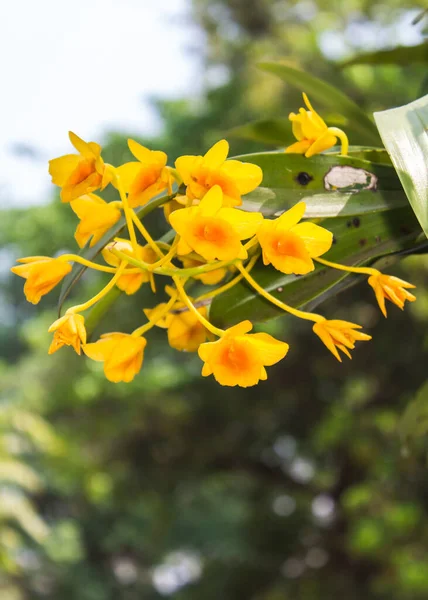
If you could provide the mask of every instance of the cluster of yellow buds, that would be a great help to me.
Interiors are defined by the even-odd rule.
[[[112,382],[130,382],[140,370],[147,342],[145,335],[154,326],[166,328],[169,344],[178,350],[198,353],[203,363],[202,376],[213,375],[221,385],[247,387],[267,378],[266,368],[280,361],[288,353],[289,345],[265,333],[250,333],[253,324],[247,319],[223,331],[209,321],[209,307],[211,300],[243,279],[261,296],[289,314],[313,322],[313,331],[340,362],[339,350],[349,357],[356,342],[372,339],[357,324],[340,320],[328,320],[320,314],[305,312],[289,306],[270,294],[251,275],[252,268],[261,255],[263,262],[283,273],[301,275],[314,271],[316,261],[328,267],[368,275],[382,313],[386,316],[385,299],[403,308],[405,301],[416,300],[409,290],[411,284],[368,267],[347,267],[321,258],[330,248],[333,241],[331,232],[313,222],[301,221],[305,213],[305,202],[300,202],[277,218],[268,220],[260,213],[241,210],[242,196],[260,186],[264,174],[258,165],[227,159],[229,148],[226,140],[219,141],[203,156],[180,156],[175,163],[175,168],[167,166],[167,155],[160,151],[151,151],[131,139],[127,144],[136,161],[116,167],[105,163],[101,156],[101,147],[93,142],[87,143],[71,132],[70,140],[77,152],[50,161],[51,180],[61,188],[61,201],[70,204],[80,221],[74,234],[79,247],[95,245],[124,214],[128,237],[117,238],[105,245],[101,253],[105,264],[95,263],[75,254],[64,254],[54,258],[42,256],[22,258],[12,271],[25,279],[24,291],[28,301],[36,304],[70,272],[74,262],[111,275],[111,279],[100,292],[83,304],[71,307],[49,329],[53,336],[49,354],[68,344],[80,355],[81,349],[90,359],[103,362],[105,375]],[[165,287],[170,300],[144,312],[147,321],[130,333],[114,332],[104,334],[98,341],[88,343],[83,312],[94,305],[116,286],[128,295],[137,292],[144,283],[149,283],[155,294],[155,276],[167,277],[171,285]],[[342,142],[342,153],[346,155],[347,137],[342,131],[327,127],[304,96],[308,110],[301,109],[299,115],[289,115],[298,142],[286,150],[311,155],[334,145],[339,137]],[[163,192],[165,218],[176,234],[173,243],[167,244],[155,241],[135,211]],[[118,191],[118,199],[108,203],[94,193],[102,189],[111,184]],[[189,287],[196,282],[215,287],[193,299],[189,294]],[[175,188],[183,193],[172,193]]]

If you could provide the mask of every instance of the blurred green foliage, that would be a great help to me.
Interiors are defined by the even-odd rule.
[[[48,326],[55,316],[55,293],[45,299],[37,309],[25,303],[21,280],[2,272],[0,346],[2,384],[0,430],[0,596],[2,600],[153,600],[167,596],[182,600],[240,599],[267,600],[342,598],[349,600],[424,600],[428,594],[428,513],[427,442],[424,430],[419,437],[400,436],[403,413],[426,378],[428,272],[424,256],[413,256],[393,269],[417,285],[418,300],[402,313],[392,307],[386,322],[373,303],[371,290],[357,286],[323,305],[325,315],[365,323],[374,340],[340,368],[304,324],[285,318],[268,323],[270,332],[288,341],[292,349],[286,361],[271,370],[269,380],[255,389],[227,389],[200,377],[199,359],[167,348],[162,330],[152,331],[142,374],[130,384],[113,385],[105,380],[100,366],[65,350],[48,358]],[[410,21],[423,7],[424,1],[380,0],[291,1],[267,0],[193,0],[192,18],[207,32],[203,97],[155,102],[165,126],[158,139],[141,141],[168,152],[171,160],[180,154],[202,152],[230,129],[254,119],[284,116],[301,104],[298,92],[253,68],[258,60],[286,57],[346,92],[369,112],[408,102],[417,97],[426,73],[426,66],[357,65],[343,71],[327,59],[338,46],[351,55],[374,48],[377,37],[394,46],[399,22]],[[75,216],[56,197],[54,203],[25,210],[3,210],[0,227],[6,262],[20,256],[74,250]],[[146,286],[130,298],[119,297],[96,333],[113,328],[128,332],[152,298]],[[115,165],[128,159],[125,134],[110,134],[103,154]],[[86,297],[100,286],[101,278],[85,275],[73,291],[74,299]],[[232,154],[264,149],[259,144],[232,137]],[[160,226],[154,215],[149,227]],[[364,49],[364,39],[374,42]]]

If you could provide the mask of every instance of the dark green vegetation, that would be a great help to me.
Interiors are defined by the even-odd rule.
[[[351,600],[425,600],[428,595],[428,485],[426,453],[426,386],[411,404],[426,377],[428,282],[426,255],[388,264],[385,269],[416,283],[418,301],[402,312],[391,306],[386,321],[375,304],[372,290],[362,282],[318,307],[325,316],[362,322],[374,340],[355,351],[353,361],[339,365],[312,333],[310,325],[287,317],[269,322],[269,332],[291,344],[289,357],[271,370],[268,382],[249,390],[220,388],[211,380],[201,378],[198,358],[168,349],[162,330],[151,333],[142,374],[131,384],[109,384],[99,366],[64,350],[49,358],[47,326],[56,318],[57,294],[53,293],[35,308],[25,302],[20,278],[2,276],[0,446],[0,600],[155,600],[168,590],[177,600],[318,600],[344,598]],[[347,93],[368,112],[410,102],[420,94],[427,63],[402,66],[367,64],[340,70],[321,55],[318,43],[327,30],[340,33],[354,19],[357,8],[366,27],[396,22],[404,10],[423,7],[423,2],[378,1],[297,3],[267,0],[193,0],[193,15],[208,34],[207,69],[222,66],[230,75],[228,84],[210,88],[197,108],[192,100],[157,103],[165,125],[160,139],[140,141],[165,150],[173,160],[178,154],[202,152],[229,130],[252,120],[282,118],[300,105],[299,93],[269,74],[256,72],[254,62],[284,56]],[[56,198],[52,205],[1,213],[0,236],[6,245],[5,258],[76,250],[72,236],[78,219]],[[130,331],[154,299],[147,285],[131,298],[119,297],[94,334],[114,329]],[[384,235],[374,229],[379,215],[366,215],[358,228],[345,217],[336,222],[351,241],[349,252],[370,252]],[[395,232],[393,250],[402,250],[417,227],[411,213],[398,206],[387,233]],[[127,159],[126,134],[113,134],[105,145],[105,160],[117,165]],[[89,297],[106,279],[84,275],[72,292],[73,302]],[[258,141],[230,138],[233,154],[275,149]],[[149,226],[161,235],[155,214]],[[350,37],[349,46],[357,53],[361,46]],[[368,143],[353,136],[351,143]],[[334,113],[334,105],[322,114]]]

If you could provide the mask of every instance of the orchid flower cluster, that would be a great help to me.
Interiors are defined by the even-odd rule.
[[[287,313],[313,323],[313,331],[340,362],[339,350],[350,358],[356,342],[372,339],[356,323],[340,320],[328,320],[322,315],[293,308],[269,293],[250,274],[257,259],[285,274],[304,275],[314,270],[316,262],[331,268],[367,275],[382,313],[386,316],[385,299],[403,309],[406,300],[414,302],[415,296],[408,291],[413,285],[369,267],[348,267],[321,258],[332,246],[333,236],[326,228],[304,219],[305,203],[300,202],[277,218],[267,220],[261,213],[242,210],[242,196],[254,190],[262,183],[263,173],[259,166],[227,158],[229,147],[226,140],[219,141],[203,156],[180,156],[173,167],[168,166],[165,152],[149,150],[131,139],[127,144],[136,160],[117,167],[104,162],[99,144],[87,142],[70,132],[70,140],[77,152],[51,160],[49,168],[53,183],[61,187],[61,202],[68,203],[79,219],[75,239],[80,248],[96,245],[124,213],[127,235],[107,243],[101,253],[103,264],[90,261],[78,254],[63,254],[56,257],[36,256],[22,258],[12,271],[25,279],[24,292],[28,301],[36,304],[70,272],[74,263],[109,274],[112,278],[94,297],[84,303],[70,308],[49,327],[54,336],[49,349],[50,355],[66,345],[96,361],[103,361],[105,376],[112,382],[130,382],[141,369],[149,330],[156,326],[166,329],[169,345],[179,351],[197,352],[203,362],[202,376],[213,376],[221,385],[249,387],[267,378],[266,368],[286,357],[290,346],[266,333],[250,333],[254,325],[247,319],[223,331],[208,320],[211,300],[244,279],[262,297]],[[114,332],[103,334],[98,341],[88,343],[83,313],[102,299],[115,285],[127,295],[135,293],[146,283],[156,292],[154,276],[167,278],[169,282],[165,287],[169,300],[143,312],[147,320],[130,333]],[[326,125],[304,95],[306,107],[289,117],[297,140],[286,152],[301,153],[308,157],[327,149],[341,141],[343,154],[347,154],[348,142],[344,132]],[[154,240],[134,209],[144,206],[162,192],[164,215],[176,235],[170,244]],[[95,193],[104,190],[110,184],[118,191],[118,199],[108,203]],[[211,288],[194,299],[189,289],[196,281]]]

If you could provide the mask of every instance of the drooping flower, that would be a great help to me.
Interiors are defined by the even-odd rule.
[[[294,153],[303,154],[308,158],[332,147],[337,144],[337,133],[345,135],[342,131],[335,128],[329,128],[324,121],[313,108],[307,96],[304,92],[303,97],[307,110],[300,108],[298,114],[291,112],[288,117],[292,123],[292,128],[293,134],[298,141],[288,147],[285,151],[287,153]],[[346,150],[341,153],[346,154]]]
[[[105,261],[110,265],[114,267],[118,267],[122,261],[110,251],[113,248],[129,256],[150,264],[156,263],[157,257],[153,250],[147,245],[143,247],[139,245],[137,247],[137,255],[135,255],[134,250],[130,241],[116,237],[115,240],[106,246],[102,251],[102,255]],[[153,274],[146,271],[136,272],[127,274],[126,271],[118,280],[116,284],[119,289],[123,291],[128,295],[135,293],[140,288],[142,284],[152,280]]]
[[[41,297],[48,293],[71,271],[72,267],[68,262],[44,256],[34,256],[20,259],[16,262],[25,263],[11,268],[11,271],[26,280],[24,287],[24,293],[28,302],[36,304],[40,301]]]
[[[256,233],[264,217],[259,213],[251,213],[231,208],[223,208],[223,194],[220,186],[216,185],[206,194],[198,206],[177,210],[170,215],[170,224],[181,237],[176,250],[179,255],[186,255],[193,250],[206,260],[211,261],[217,259],[222,260],[245,259],[249,255],[240,241],[251,237]]]
[[[252,191],[260,185],[263,175],[261,168],[256,165],[235,160],[226,160],[229,150],[229,143],[225,140],[220,140],[203,156],[181,156],[176,160],[175,165],[178,173],[187,187],[186,196],[193,200],[201,200],[214,185],[220,185],[224,195],[223,206],[239,206],[243,203],[241,196]]]
[[[226,386],[234,386],[247,387],[255,385],[261,380],[267,379],[266,366],[271,366],[284,358],[288,351],[289,345],[276,339],[265,333],[247,334],[252,328],[252,322],[244,321],[227,330],[224,336],[215,342],[208,342],[201,345],[198,351],[199,356],[205,363],[202,370],[202,376],[208,376],[212,374],[219,384]]]
[[[64,202],[69,202],[83,195],[88,194],[99,189],[104,189],[112,179],[112,173],[101,157],[101,146],[94,142],[86,142],[72,132],[69,132],[69,137],[72,144],[79,154],[68,154],[49,161],[49,172],[52,178],[52,182],[62,188],[61,193],[61,200]]]
[[[404,309],[405,300],[412,302],[416,300],[415,296],[406,290],[415,288],[415,286],[399,278],[377,272],[377,275],[371,275],[368,279],[368,283],[374,290],[378,304],[384,316],[387,317],[387,313],[385,303],[385,299],[390,301],[396,305],[402,310]]]
[[[114,203],[109,204],[97,195],[90,193],[71,201],[70,205],[72,209],[79,218],[80,222],[77,228],[74,236],[80,248],[84,247],[91,237],[90,247],[94,246],[103,236],[121,217],[121,212]]]
[[[354,349],[356,341],[367,341],[371,339],[371,336],[356,330],[361,329],[361,326],[353,323],[341,320],[325,320],[317,323],[312,327],[314,332],[337,359],[340,362],[342,362],[338,349],[351,358],[349,350]]]
[[[97,342],[84,345],[83,350],[88,357],[96,361],[104,362],[104,372],[107,379],[112,382],[130,382],[140,370],[142,365],[145,347],[147,343],[146,339],[142,337],[137,337],[124,333],[114,332],[101,335],[101,338]]]
[[[144,312],[149,320],[156,322],[157,326],[167,329],[168,342],[171,347],[181,351],[195,352],[202,343],[206,341],[207,337],[207,331],[198,318],[181,303],[177,302],[171,310],[171,311],[158,320],[156,315],[165,311],[166,303],[161,303],[153,309],[145,309]],[[205,305],[197,308],[198,312],[204,317],[207,318],[207,309]]]
[[[278,270],[286,274],[306,274],[314,269],[313,258],[319,257],[330,249],[333,239],[333,234],[324,228],[309,222],[299,223],[304,214],[306,207],[305,202],[300,202],[275,220],[264,220],[257,233],[257,237],[262,248],[263,254],[263,261],[265,265],[271,264]]]
[[[193,275],[193,279],[200,280],[203,284],[208,285],[215,285],[225,278],[228,272],[232,267],[220,267],[220,268],[197,275]],[[183,268],[190,268],[199,267],[207,263],[201,261],[183,256],[179,258],[183,264]]]
[[[49,332],[54,332],[53,340],[48,351],[49,355],[55,352],[65,345],[73,347],[76,353],[80,355],[81,351],[81,345],[86,343],[86,331],[84,323],[84,318],[81,314],[66,313],[64,316],[56,320],[48,329]]]
[[[152,151],[129,138],[128,145],[130,150],[139,162],[129,162],[117,168],[116,171],[118,176],[122,182],[125,190],[129,194],[128,197],[129,206],[133,208],[144,205],[155,196],[166,189],[170,192],[173,180],[170,167],[166,167],[167,159],[167,155],[161,151]]]

